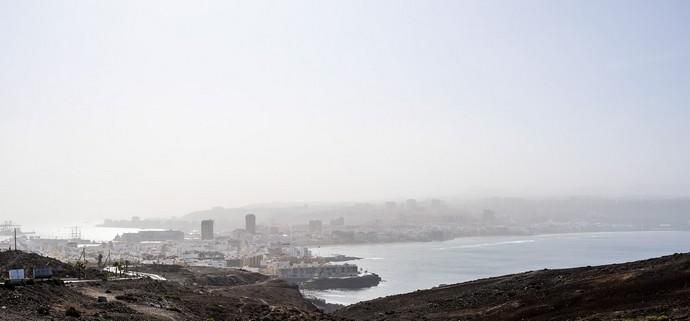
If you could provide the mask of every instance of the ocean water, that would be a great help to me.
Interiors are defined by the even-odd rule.
[[[561,268],[626,262],[690,251],[690,231],[645,231],[641,232],[615,232],[559,234],[505,237],[470,237],[441,242],[404,243],[322,247],[311,249],[315,254],[322,255],[344,254],[364,258],[353,262],[363,269],[380,275],[384,281],[379,286],[360,290],[303,291],[309,295],[313,295],[332,303],[351,304],[384,296],[405,293],[436,286],[519,272],[549,268]]]

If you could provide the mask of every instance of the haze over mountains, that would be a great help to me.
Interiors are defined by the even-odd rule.
[[[138,1],[88,2],[0,1],[0,215],[54,223],[109,218],[177,216],[216,205],[231,207],[270,202],[334,202],[418,198],[487,197],[498,196],[536,198],[593,195],[597,197],[686,197],[690,195],[689,111],[690,79],[687,1],[605,1],[590,2],[514,1],[236,2]]]
[[[519,198],[495,198],[440,200],[436,199],[418,200],[413,210],[406,206],[405,201],[370,202],[279,203],[257,204],[234,208],[218,206],[205,210],[200,210],[184,215],[151,219],[139,218],[138,222],[123,223],[123,226],[157,228],[196,228],[197,222],[206,219],[214,219],[219,231],[228,231],[244,227],[246,214],[251,213],[257,215],[259,224],[265,226],[286,226],[305,224],[311,220],[321,220],[326,224],[331,220],[343,218],[347,225],[365,225],[377,222],[387,225],[409,224],[411,220],[429,223],[451,221],[462,225],[471,222],[477,222],[481,224],[486,211],[490,211],[493,221],[483,221],[484,224],[522,224],[526,225],[547,222],[602,224],[602,230],[615,226],[625,229],[647,229],[666,228],[683,229],[690,228],[690,198],[672,198],[658,199],[624,198],[617,199],[582,197],[565,198],[527,199]]]
[[[480,216],[483,210],[490,209],[502,216],[519,221],[551,219],[558,220],[579,220],[605,222],[660,224],[688,223],[690,212],[690,198],[646,199],[567,198],[539,199],[504,198],[487,198],[452,202],[445,202],[442,214],[462,216]],[[231,220],[236,221],[241,227],[245,214],[250,213],[261,214],[264,224],[275,223],[286,224],[297,219],[307,220],[317,218],[327,220],[344,216],[352,223],[364,223],[372,220],[371,213],[377,213],[384,217],[394,218],[399,213],[387,209],[384,202],[361,202],[357,203],[320,203],[314,204],[292,203],[256,205],[237,208],[228,208],[218,207],[208,210],[195,211],[180,218],[185,219],[197,220],[205,218],[212,218],[220,221]],[[432,216],[440,214],[432,212],[427,203],[426,212],[420,202],[420,210],[411,214],[422,216]],[[404,202],[398,202],[399,207],[404,209]]]

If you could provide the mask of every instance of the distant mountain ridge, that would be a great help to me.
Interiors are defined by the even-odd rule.
[[[244,215],[250,213],[256,214],[258,224],[307,224],[310,219],[321,219],[325,221],[343,216],[349,224],[357,224],[368,223],[375,219],[396,221],[400,213],[425,217],[434,216],[478,218],[486,208],[496,213],[497,217],[509,220],[510,224],[515,223],[523,224],[542,223],[547,221],[572,222],[584,221],[588,222],[629,226],[633,229],[650,229],[667,225],[677,229],[690,229],[690,198],[645,199],[637,198],[594,198],[580,197],[533,199],[509,198],[496,197],[467,200],[445,200],[441,208],[429,211],[429,205],[419,201],[418,211],[405,212],[404,204],[400,202],[392,210],[383,202],[355,203],[269,203],[233,208],[215,207],[210,209],[195,211],[179,218],[188,221],[198,221],[204,219],[215,219],[218,225],[227,228],[242,228],[244,224]]]

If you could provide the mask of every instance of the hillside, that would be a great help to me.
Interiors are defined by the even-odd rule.
[[[38,254],[19,251],[2,251],[0,254],[0,279],[7,278],[7,272],[11,269],[24,269],[27,277],[32,275],[33,267],[40,266],[48,266],[52,268],[52,272],[56,277],[65,278],[78,277],[78,271],[75,266],[49,257],[42,256]],[[88,275],[96,277],[103,274],[99,271],[91,268],[87,270]]]
[[[356,304],[337,311],[335,315],[356,320],[472,320],[476,321],[487,320],[636,320],[690,320],[690,254],[676,254],[659,258],[622,264],[554,270],[543,270],[485,279],[383,298]]]
[[[98,281],[62,284],[58,282],[29,282],[22,284],[0,286],[1,320],[21,321],[52,320],[209,320],[339,320],[334,316],[325,315],[303,298],[297,288],[282,281],[268,279],[265,275],[234,269],[227,269],[148,266],[141,270],[160,273],[170,278],[167,282],[146,279]],[[41,260],[41,256],[24,254],[24,259]],[[57,267],[68,269],[70,265],[62,265],[57,261],[51,261]]]
[[[303,298],[296,287],[255,273],[232,269],[200,268],[173,266],[143,266],[140,270],[165,276],[168,281],[156,281],[151,279],[98,281],[62,285],[58,282],[40,282],[0,286],[1,320],[267,320],[428,320],[432,321],[459,320],[536,320],[576,320],[583,321],[606,320],[637,321],[690,320],[690,254],[676,254],[659,258],[622,264],[529,272],[479,280],[382,298],[349,306],[330,314],[323,314]],[[71,267],[51,259],[24,253],[9,255],[0,255],[0,262],[23,265],[29,262],[39,262],[67,270]]]

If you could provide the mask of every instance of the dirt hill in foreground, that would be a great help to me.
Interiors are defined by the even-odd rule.
[[[623,264],[567,269],[535,271],[474,281],[373,300],[346,307],[331,314],[323,314],[303,298],[296,287],[247,271],[227,269],[148,266],[139,268],[148,272],[164,275],[167,281],[145,279],[116,281],[99,281],[62,285],[58,282],[35,282],[18,285],[0,286],[0,320],[235,320],[479,320],[574,320],[589,321],[600,320],[643,321],[690,320],[690,254],[677,254],[670,256]],[[22,261],[31,263],[42,258],[27,256],[18,262],[13,255],[12,264]],[[52,261],[44,263],[60,264]]]
[[[352,305],[337,311],[335,315],[356,320],[472,320],[476,321],[515,320],[647,320],[651,321],[676,320],[690,320],[690,254],[677,254],[659,258],[622,264],[554,270],[543,270],[485,279],[377,299]]]
[[[144,266],[139,269],[146,272],[157,272],[171,279],[164,281],[146,279],[95,281],[64,284],[52,281],[33,281],[16,284],[0,285],[0,320],[23,321],[46,320],[186,320],[198,321],[216,320],[340,320],[336,317],[324,314],[304,299],[297,288],[279,280],[273,280],[264,275],[241,270],[231,269]],[[20,252],[16,254],[0,254],[0,262],[19,266],[39,264],[49,264],[69,276],[71,265],[54,260]]]
[[[72,265],[58,260],[33,253],[29,253],[21,251],[0,251],[0,278],[7,278],[9,269],[24,269],[27,277],[31,276],[34,266],[46,266],[51,267],[55,276],[60,277],[76,277],[78,274],[77,269]]]

